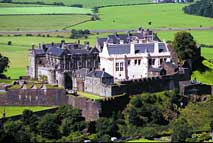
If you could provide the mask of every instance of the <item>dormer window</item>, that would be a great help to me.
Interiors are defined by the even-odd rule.
[[[139,50],[135,50],[135,54],[139,53],[141,51]]]

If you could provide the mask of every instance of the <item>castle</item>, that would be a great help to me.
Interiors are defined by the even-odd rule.
[[[110,96],[124,93],[123,88],[120,93],[115,83],[125,81],[149,78],[162,76],[176,73],[179,70],[171,53],[171,51],[165,42],[161,42],[154,34],[151,30],[140,28],[136,33],[116,34],[103,38],[97,38],[96,46],[93,48],[89,47],[88,42],[81,46],[80,42],[76,43],[66,43],[62,40],[60,44],[51,43],[53,44],[39,44],[37,49],[33,44],[29,54],[30,62],[29,67],[27,67],[27,75],[35,79],[46,78],[49,84],[65,87],[65,89],[69,89],[86,92],[102,96]]]
[[[35,48],[33,44],[31,49],[30,50],[29,58],[30,64],[29,62],[29,67],[27,67],[27,75],[34,79],[39,79],[43,77],[47,78],[49,84],[53,84],[65,87],[66,88],[72,88],[72,81],[71,76],[73,71],[76,70],[83,68],[87,68],[89,69],[98,67],[98,61],[99,61],[98,57],[99,51],[95,48],[93,48],[89,47],[88,42],[81,46],[80,42],[76,43],[66,43],[62,40],[60,44],[50,43],[52,44],[39,44],[38,48]]]

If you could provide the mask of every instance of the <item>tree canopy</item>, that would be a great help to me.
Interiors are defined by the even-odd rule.
[[[213,0],[202,0],[198,1],[195,1],[197,2],[183,8],[184,12],[190,14],[202,16],[206,17],[210,17],[213,18]]]
[[[189,60],[187,59],[195,60],[195,58],[199,58],[199,49],[197,47],[196,42],[191,34],[191,33],[183,31],[181,32],[177,32],[175,35],[174,41],[172,42],[172,46],[175,50],[177,54],[180,61]]]
[[[0,75],[7,70],[8,67],[9,69],[9,58],[4,56],[0,53]]]
[[[172,137],[172,142],[185,142],[187,138],[191,138],[192,134],[192,129],[191,127],[185,119],[181,118],[177,120],[174,125]]]

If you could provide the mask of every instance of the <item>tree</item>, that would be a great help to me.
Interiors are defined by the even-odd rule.
[[[174,41],[172,42],[172,46],[175,50],[177,54],[180,61],[189,60],[187,59],[195,60],[195,58],[200,58],[196,56],[198,56],[198,52],[199,52],[195,41],[194,40],[193,36],[188,32],[177,32],[175,35]]]
[[[174,125],[173,130],[172,138],[172,142],[186,142],[184,141],[188,138],[191,138],[192,134],[192,130],[191,125],[190,127],[188,123],[185,119],[181,118],[179,120],[178,118]]]
[[[74,121],[69,119],[69,118],[67,118],[63,120],[61,127],[62,134],[66,136],[70,134],[72,132],[81,131],[86,127],[86,123],[84,121],[76,122],[78,121],[74,122],[72,122]]]
[[[9,68],[9,61],[8,57],[2,56],[0,52],[0,74],[1,74],[6,71],[7,71],[7,68]]]
[[[38,129],[41,136],[49,139],[56,139],[58,138],[60,134],[59,130],[59,126],[56,122],[56,116],[53,114],[46,114],[46,115],[42,117],[38,124]]]
[[[36,115],[33,115],[33,112],[30,110],[24,110],[22,116],[21,121],[22,121],[24,125],[29,125],[30,129],[30,131],[37,131],[37,127],[38,121],[37,123],[38,120]]]
[[[8,122],[4,123],[4,130],[6,134],[4,137],[6,141],[7,138],[10,142],[30,142],[30,135],[29,131],[26,130],[23,126],[21,122],[22,121],[6,121]]]
[[[100,137],[106,134],[112,136],[119,136],[118,132],[117,134],[118,128],[115,122],[112,122],[114,121],[110,118],[99,118],[96,123],[96,130],[98,137]]]

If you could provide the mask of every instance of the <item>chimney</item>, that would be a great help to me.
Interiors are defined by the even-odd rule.
[[[80,45],[80,40],[78,40],[78,45]]]
[[[32,49],[36,48],[35,47],[34,43],[32,43]]]

